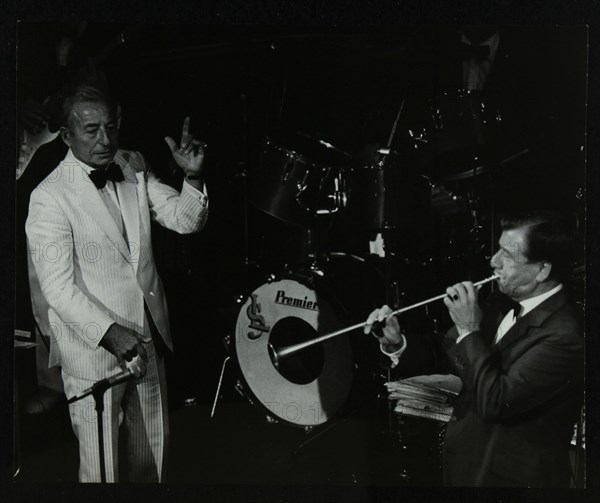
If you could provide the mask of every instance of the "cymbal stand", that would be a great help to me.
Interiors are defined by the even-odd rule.
[[[389,136],[386,149],[380,149],[378,153],[380,154],[379,166],[383,171],[384,222],[382,233],[385,254],[384,259],[384,269],[386,296],[386,302],[394,310],[400,306],[400,293],[398,281],[394,280],[394,266],[398,258],[398,243],[390,221],[392,213],[391,197],[386,188],[394,185],[386,184],[390,168],[388,158],[397,129],[397,126],[405,104],[405,97],[403,97]],[[403,425],[399,423],[395,413],[395,404],[387,399],[387,428],[386,437],[396,440],[400,449],[405,450],[406,446],[402,436]],[[407,479],[407,470],[405,466],[399,467],[401,478]],[[386,376],[389,383],[392,379],[392,370],[388,367]],[[401,179],[399,173],[393,174]]]
[[[379,165],[383,169],[384,213],[384,226],[383,231],[384,249],[387,249],[385,255],[385,273],[386,301],[393,309],[397,309],[400,304],[398,284],[393,278],[393,261],[397,260],[397,244],[395,241],[390,248],[389,244],[392,237],[389,231],[393,228],[390,226],[391,202],[390,194],[386,194],[386,186],[390,186],[386,181],[389,166],[388,159],[397,130],[397,126],[403,110],[406,98],[404,96],[401,102],[389,136],[386,149],[379,149],[380,158]],[[399,173],[394,174],[400,179]]]
[[[250,266],[256,266],[256,261],[250,259],[249,221],[248,183],[247,169],[248,165],[248,108],[246,95],[243,90],[240,96],[242,117],[241,150],[241,159],[237,164],[239,169],[236,177],[240,182],[240,188],[243,200],[242,211],[242,228],[243,250],[244,256],[243,260],[244,274],[244,280],[246,287],[250,281]]]

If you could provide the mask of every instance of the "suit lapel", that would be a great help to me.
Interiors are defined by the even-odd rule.
[[[530,327],[540,327],[546,320],[550,316],[559,309],[566,304],[566,296],[563,289],[547,299],[538,306],[520,318],[499,342],[496,346],[501,351],[524,336]]]
[[[78,194],[80,207],[89,214],[92,218],[100,227],[109,239],[117,247],[120,254],[127,260],[129,259],[128,247],[123,236],[95,186],[91,182],[87,183],[84,182],[82,189]],[[81,175],[87,176],[84,171]]]
[[[65,179],[72,182],[72,187],[79,201],[79,205],[98,225],[117,249],[127,262],[131,261],[128,246],[114,219],[101,197],[98,190],[91,181],[84,168],[78,160],[69,151],[63,165]]]

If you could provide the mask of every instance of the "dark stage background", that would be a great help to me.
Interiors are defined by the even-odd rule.
[[[183,178],[171,164],[164,136],[178,137],[184,116],[190,115],[193,135],[208,142],[205,169],[211,211],[206,228],[199,235],[183,236],[153,226],[154,255],[167,291],[176,352],[167,359],[172,426],[171,481],[228,483],[439,484],[438,445],[439,424],[408,419],[401,425],[389,411],[383,385],[387,372],[378,365],[376,343],[357,334],[351,336],[355,367],[351,396],[332,421],[309,432],[284,423],[266,422],[266,409],[256,400],[252,404],[233,389],[240,376],[232,362],[225,375],[222,397],[213,420],[210,411],[226,349],[223,339],[232,336],[240,305],[234,302],[267,282],[268,275],[317,278],[315,289],[331,293],[340,305],[340,318],[348,324],[364,320],[371,310],[382,303],[409,304],[442,292],[447,285],[467,278],[475,280],[490,276],[488,263],[498,237],[499,215],[515,209],[549,207],[564,211],[581,231],[584,223],[587,30],[583,27],[479,27],[501,33],[499,52],[482,94],[473,102],[461,95],[456,28],[406,27],[378,32],[213,28],[184,25],[87,25],[76,41],[81,56],[99,54],[122,34],[125,40],[112,49],[102,65],[109,87],[122,106],[121,148],[141,151],[159,176],[179,189]],[[278,195],[264,189],[266,169],[283,174],[286,164],[281,152],[315,161],[339,171],[347,184],[348,205],[335,213],[299,220],[276,207],[277,218],[263,211]],[[77,455],[64,404],[41,419],[21,414],[21,481],[76,480]],[[40,98],[55,91],[45,68],[64,25],[26,23],[19,26],[18,79],[19,104],[28,97]],[[456,143],[448,147],[433,137],[435,103],[450,124],[474,104],[487,106],[486,124],[467,122],[490,136],[459,151]],[[413,312],[402,319],[406,329],[432,334],[451,325],[442,305]],[[371,206],[383,198],[370,189],[381,172],[379,148],[386,147],[400,109],[390,154],[385,160],[386,214],[378,221]],[[34,389],[32,355],[17,355],[16,370],[24,400]],[[25,274],[17,263],[17,313],[24,329],[29,324]],[[386,244],[386,259],[370,253],[369,241],[382,231]],[[580,267],[571,286],[578,300],[583,302],[583,275]],[[61,145],[47,146],[47,157],[61,160]],[[309,272],[313,251],[323,279]],[[44,176],[28,167],[29,187]],[[403,476],[396,460],[404,459],[410,476]],[[427,142],[415,140],[413,134],[424,130]],[[583,265],[583,241],[576,262]],[[27,188],[16,203],[26,202]],[[314,248],[306,235],[309,227]]]

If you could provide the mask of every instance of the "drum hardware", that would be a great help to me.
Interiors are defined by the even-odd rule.
[[[412,128],[408,130],[409,135],[413,141],[413,147],[417,150],[423,146],[427,145],[429,141],[427,130],[424,128],[417,132],[413,132]]]
[[[227,363],[230,359],[229,355],[224,358],[224,360],[221,369],[214,398],[210,416],[211,418],[215,416],[214,415],[219,397],[220,397],[220,393]],[[227,352],[231,351],[230,350],[231,344],[231,335],[226,335],[223,339],[223,343]],[[244,300],[240,297],[235,299],[235,303],[240,303]]]
[[[406,97],[403,97],[397,114],[388,139],[387,146],[388,153],[393,141],[396,134],[396,133],[398,122],[402,114],[405,102]]]
[[[227,364],[231,358],[230,354],[224,358],[219,377],[211,411],[210,417],[213,418],[215,413],[217,404],[220,396],[222,384]],[[234,390],[241,396],[253,405],[254,405],[254,401],[244,392],[244,387],[238,378],[233,386]],[[231,354],[232,346],[232,338],[230,335],[226,335],[223,339],[224,346],[227,352]],[[239,296],[233,301],[237,304],[241,304],[245,298],[244,296]]]
[[[236,380],[234,387],[235,391],[246,400],[254,406],[254,402],[251,397],[250,398],[246,392],[245,394],[244,388],[240,380]]]
[[[526,155],[530,152],[529,148],[526,148],[522,150],[505,158],[497,163],[501,166],[504,166],[508,164],[514,160]]]
[[[281,179],[281,183],[285,183],[289,177],[292,170],[294,161],[294,157],[292,153],[286,152],[285,155],[286,158],[284,166],[283,174]],[[301,182],[297,184],[299,191],[305,190],[306,185],[308,172],[306,172]]]
[[[300,444],[293,450],[292,455],[293,456],[297,455],[300,451],[310,443],[318,438],[322,435],[330,430],[338,424],[336,422],[332,422],[321,429],[316,433]],[[307,434],[311,433],[314,427],[310,426],[305,426],[304,429],[305,433]]]
[[[376,266],[363,258],[340,252],[334,252],[319,260],[319,270],[288,271],[282,275],[269,275],[266,281],[249,294],[235,298],[235,306],[238,313],[235,323],[235,331],[224,340],[239,377],[235,387],[237,392],[255,407],[264,408],[269,420],[302,428],[308,433],[313,428],[332,421],[346,403],[358,366],[353,356],[349,338],[339,338],[298,357],[279,360],[278,353],[282,347],[304,341],[342,326],[356,312],[360,313],[364,295],[375,298],[371,291],[382,292],[380,272]],[[349,271],[356,282],[348,281]],[[346,285],[340,285],[341,279],[346,279]],[[341,287],[337,292],[332,286]]]
[[[315,139],[301,133],[295,133],[277,140],[267,137],[264,141],[264,145],[260,162],[249,179],[247,198],[251,203],[263,211],[285,222],[303,227],[312,226],[316,215],[322,215],[336,213],[345,207],[347,198],[345,193],[344,170],[349,161],[349,155],[327,142]]]
[[[214,414],[219,396],[226,365],[230,358],[228,355],[224,360],[222,366],[219,379],[218,382],[217,388],[214,399],[210,417],[214,417]]]
[[[391,230],[413,228],[427,221],[430,210],[431,186],[428,180],[402,164],[392,152],[389,156],[372,164],[354,167],[350,170],[347,194],[346,215],[353,226],[365,230],[381,231],[387,229]],[[387,243],[387,236],[383,234],[383,240]],[[418,216],[418,221],[413,217]]]
[[[319,274],[322,274],[318,264],[319,255],[315,229],[308,227],[310,228],[305,229],[306,246],[308,266],[310,270],[315,272]]]
[[[405,292],[400,292],[399,282],[397,281],[393,281],[390,286],[391,294],[393,301],[391,305],[395,307],[399,306],[401,303],[401,299],[405,294]]]
[[[362,322],[343,329],[332,332],[308,341],[284,347],[278,350],[277,355],[278,360],[279,360],[294,353],[333,338],[363,327],[368,323]],[[392,311],[388,316],[395,316],[408,311],[444,298],[446,294],[442,294],[406,307]],[[474,283],[473,286],[477,287],[492,281],[498,279],[498,275],[493,275],[485,279]]]
[[[409,123],[403,126],[403,143],[409,150],[417,153],[426,171],[432,171],[435,178],[441,180],[459,180],[486,172],[491,164],[498,158],[495,147],[499,140],[503,117],[494,99],[478,90],[459,89],[452,92],[446,92],[436,96],[425,103],[417,104],[416,112],[417,116],[409,119]]]
[[[332,194],[327,195],[327,198],[331,199],[333,204],[333,209],[321,209],[317,210],[316,214],[320,215],[337,213],[341,208],[346,208],[348,200],[347,196],[345,183],[344,179],[341,175],[341,173],[337,173],[333,180],[334,184],[334,189]]]

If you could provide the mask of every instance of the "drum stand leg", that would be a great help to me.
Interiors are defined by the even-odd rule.
[[[316,433],[303,442],[298,446],[294,450],[292,454],[294,456],[298,454],[301,450],[314,440],[318,438],[322,435],[336,426],[341,422],[345,421],[345,419],[338,419],[340,420],[330,422],[327,426],[320,429],[318,433]],[[304,429],[308,434],[313,428],[308,427]]]
[[[411,471],[409,467],[409,461],[410,453],[406,439],[408,427],[404,418],[400,417],[397,417],[396,432],[395,432],[397,444],[397,449],[399,449],[398,458],[397,472],[400,478],[405,482],[411,481]]]
[[[211,411],[211,418],[215,416],[214,415],[217,403],[219,396],[222,383],[226,366],[226,365],[230,358],[230,356],[227,356],[224,360],[222,366],[220,375],[216,392]]]

